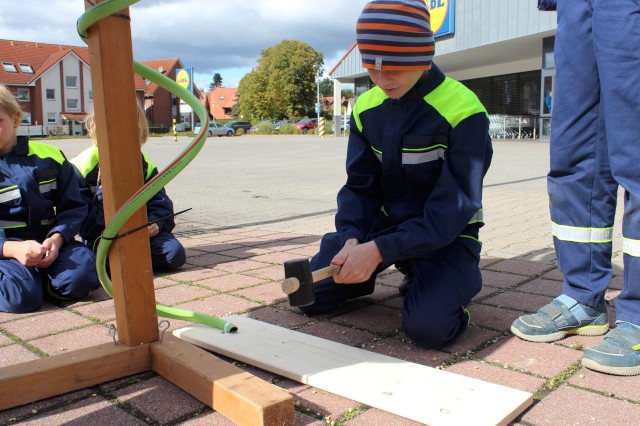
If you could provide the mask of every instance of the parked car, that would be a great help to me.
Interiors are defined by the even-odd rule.
[[[252,124],[250,122],[244,121],[231,121],[224,124],[224,126],[228,128],[232,128],[236,134],[238,129],[244,129],[244,133],[249,133],[250,129],[252,128]]]
[[[216,135],[220,137],[225,135],[228,136],[233,136],[236,132],[231,128],[226,127],[216,122],[210,122],[208,129],[208,136],[212,136]],[[194,132],[197,133],[199,132],[202,126],[202,123],[197,123],[194,128]]]
[[[295,125],[295,126],[298,130],[302,131],[303,134],[307,134],[309,130],[315,129],[318,125],[318,121],[317,118],[308,118],[298,121]]]
[[[261,126],[268,125],[272,126],[275,131],[277,132],[279,131],[281,126],[284,122],[284,120],[264,120],[251,127],[251,132],[257,131],[259,130]]]

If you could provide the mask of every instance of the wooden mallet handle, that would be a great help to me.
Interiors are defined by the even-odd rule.
[[[315,283],[322,280],[330,277],[336,274],[341,270],[341,266],[337,265],[331,265],[312,272],[312,281]],[[284,293],[288,295],[293,293],[299,289],[300,283],[298,279],[294,277],[286,278],[282,281],[282,289]]]

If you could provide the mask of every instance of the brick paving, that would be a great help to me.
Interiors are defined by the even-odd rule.
[[[321,234],[331,230],[336,186],[343,176],[331,176],[311,182],[314,171],[322,175],[336,162],[343,163],[345,143],[344,139],[242,137],[218,140],[194,169],[182,180],[167,187],[178,208],[196,205],[194,211],[179,217],[176,233],[188,249],[188,262],[180,271],[154,277],[157,300],[169,305],[220,316],[233,313],[379,353],[533,393],[536,401],[513,423],[521,425],[600,424],[640,424],[640,377],[618,377],[595,373],[580,366],[581,352],[603,338],[575,336],[550,344],[522,342],[508,331],[512,320],[525,312],[534,312],[562,289],[562,274],[557,270],[549,228],[545,183],[548,145],[542,142],[496,142],[494,163],[485,183],[485,227],[480,235],[484,243],[481,264],[485,286],[471,304],[472,326],[456,344],[438,351],[418,348],[401,332],[401,298],[396,291],[401,275],[392,268],[379,277],[374,294],[349,303],[334,313],[310,318],[289,306],[277,283],[283,278],[282,261],[312,255],[317,251]],[[235,424],[151,371],[1,412],[0,425],[24,424],[225,425]],[[37,312],[20,315],[0,313],[0,368],[112,341],[106,327],[116,321],[113,302],[101,289],[82,301],[58,305],[47,304]],[[413,425],[417,423],[238,362],[239,367],[292,393],[295,403],[295,425]],[[271,161],[284,168],[287,150],[274,155],[278,148],[303,143],[310,154],[306,160],[298,154],[283,188],[269,189],[285,182],[263,169],[264,182],[249,183],[245,178],[225,187],[208,174],[216,148],[221,151],[219,157],[232,156],[229,167],[241,167],[234,155],[265,149],[263,161]],[[608,296],[610,317],[615,320],[615,297],[622,284],[620,247],[615,243],[615,275]],[[178,147],[163,139],[152,142],[147,152],[161,164],[177,152]],[[216,194],[214,198],[189,194],[197,181],[207,180],[202,186]],[[65,152],[84,149],[73,141],[61,143]],[[526,160],[530,167],[520,173],[514,165]],[[171,319],[171,330],[190,324]],[[258,159],[249,159],[245,167],[257,169]],[[291,176],[297,172],[306,178],[297,184]],[[220,176],[233,174],[228,170],[217,170]],[[247,190],[251,198],[238,195]],[[615,235],[620,235],[618,219]]]

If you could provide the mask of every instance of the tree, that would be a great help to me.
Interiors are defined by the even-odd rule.
[[[323,78],[325,79],[320,80],[319,89],[321,97],[322,96],[327,97],[331,97],[333,96],[334,84],[332,79],[328,78]]]
[[[355,97],[353,90],[349,89],[344,89],[342,90],[341,91],[341,97],[345,97],[347,99],[351,99]]]
[[[256,67],[241,80],[238,88],[240,108],[242,114],[253,119],[279,119],[283,118],[296,119],[313,113],[316,100],[316,84],[315,80],[323,64],[323,55],[304,42],[292,40],[284,40],[278,44],[262,51]]]
[[[214,89],[222,86],[223,79],[219,73],[215,73],[213,76],[212,82],[210,83],[209,88],[210,91],[214,90]]]

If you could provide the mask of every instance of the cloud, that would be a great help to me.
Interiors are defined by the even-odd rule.
[[[286,39],[304,41],[325,56],[325,70],[330,70],[336,63],[326,61],[341,57],[355,40],[355,22],[367,0],[299,0],[295,1],[285,0],[142,0],[130,7],[134,56],[138,60],[180,58],[185,66],[192,66],[197,74],[208,76],[207,83],[215,72],[219,72],[226,83],[233,79],[225,76],[225,69],[232,75],[249,71],[256,66],[261,51]],[[0,21],[0,38],[77,45],[82,45],[75,28],[77,18],[85,10],[82,0],[22,0],[10,8],[4,8]],[[25,25],[25,17],[38,25]]]

